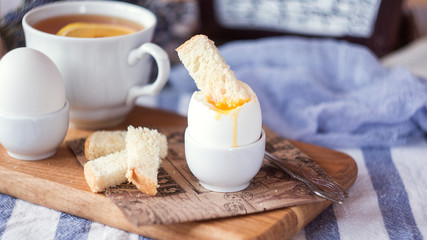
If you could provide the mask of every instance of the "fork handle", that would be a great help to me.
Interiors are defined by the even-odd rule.
[[[343,203],[342,201],[335,198],[329,194],[329,193],[322,190],[318,187],[306,179],[295,173],[289,169],[283,166],[277,158],[269,152],[265,151],[265,158],[271,162],[282,170],[288,174],[293,178],[302,182],[307,185],[307,186],[312,192],[318,196],[331,201],[341,204]]]

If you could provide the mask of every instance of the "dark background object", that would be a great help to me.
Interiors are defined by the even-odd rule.
[[[347,34],[336,36],[328,34],[323,35],[318,32],[309,33],[306,28],[304,33],[281,29],[255,26],[253,27],[238,28],[226,26],[219,21],[220,11],[224,11],[224,8],[218,8],[217,2],[221,0],[199,0],[201,23],[201,33],[206,34],[219,45],[225,42],[238,39],[253,39],[270,36],[291,35],[308,37],[329,38],[341,39],[364,45],[371,49],[376,55],[380,57],[394,50],[402,45],[401,38],[401,28],[403,20],[403,0],[384,0],[380,1],[378,9],[373,19],[374,22],[371,29],[371,34],[365,37],[352,34]],[[334,4],[331,14],[339,14],[336,10],[343,4],[354,4],[371,3],[376,1],[354,1],[350,0],[344,1],[332,0],[328,2]],[[253,8],[248,10],[258,13],[268,10],[264,8],[257,8],[262,1],[254,0],[246,0],[245,7],[249,6]],[[324,12],[320,11],[317,13],[310,10],[310,14],[327,17]],[[312,1],[308,1],[300,0],[301,6],[306,6],[312,4]],[[279,5],[291,2],[278,0],[274,1],[269,1]],[[228,1],[229,9],[236,5],[234,1]],[[342,15],[339,17],[350,17],[347,15]],[[268,16],[268,11],[263,16]],[[332,20],[330,24],[335,24]],[[285,11],[284,15],[288,14]]]

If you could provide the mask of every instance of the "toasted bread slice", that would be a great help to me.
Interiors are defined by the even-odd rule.
[[[212,41],[204,35],[196,35],[176,49],[176,50],[181,61],[188,71],[190,75],[194,80],[199,90],[201,90],[210,102],[220,109],[233,109],[251,100],[255,95],[251,88],[245,83],[235,78],[234,73],[227,64]]]
[[[89,160],[93,160],[98,158],[102,156],[105,156],[112,153],[123,150],[125,147],[125,141],[126,131],[96,131],[87,138],[85,142],[85,157]]]
[[[89,160],[93,160],[106,155],[125,149],[126,143],[125,139],[127,131],[108,131],[102,130],[104,131],[97,131],[93,133],[86,139],[85,144],[85,157]],[[166,136],[160,133],[161,141],[160,158],[162,159],[167,156],[168,149],[168,145]]]
[[[150,195],[155,195],[157,192],[158,183],[157,176],[161,161],[160,156],[161,135],[157,130],[153,130],[146,128],[129,126],[126,138],[127,164],[128,163],[126,176],[129,182],[132,182],[140,191]]]
[[[106,189],[120,184],[127,181],[127,179],[125,175],[127,170],[127,158],[126,151],[122,150],[123,151],[113,153],[96,159],[88,162],[84,165],[84,174],[86,181],[90,188],[92,192],[102,192]]]
[[[96,131],[85,141],[85,155],[90,161],[87,162],[84,167],[84,174],[87,182],[90,188],[93,192],[102,192],[107,188],[115,186],[127,181],[126,174],[128,170],[128,163],[126,142],[127,131]],[[160,144],[159,157],[160,155],[159,165],[162,158],[166,157],[168,149],[167,139],[165,135],[158,133],[156,135]],[[140,174],[134,175],[134,182],[148,182],[145,180],[135,179],[142,175]],[[132,146],[136,143],[129,140],[128,144]],[[142,139],[134,138],[133,139],[139,141]]]

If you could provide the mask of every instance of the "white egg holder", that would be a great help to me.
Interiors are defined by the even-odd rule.
[[[209,190],[217,192],[235,192],[245,189],[250,183],[253,177],[257,174],[261,167],[264,157],[266,138],[265,131],[262,129],[260,138],[253,143],[237,147],[216,147],[204,144],[194,139],[190,134],[187,127],[185,134],[185,154],[188,166],[193,175],[198,179],[201,186]]]
[[[68,130],[69,122],[69,104],[66,100],[64,107],[55,112],[34,116],[13,116],[0,113],[0,142],[11,157],[21,160],[41,160],[52,156],[56,153],[57,149],[64,139]]]

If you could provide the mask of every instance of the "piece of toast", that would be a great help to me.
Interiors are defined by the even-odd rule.
[[[201,90],[207,98],[209,102],[222,109],[232,109],[249,101],[254,97],[254,93],[250,87],[245,83],[235,78],[234,73],[227,64],[212,41],[204,35],[196,35],[176,49],[176,50],[181,61],[188,71],[190,75],[194,80],[199,90]]]
[[[93,160],[106,155],[125,149],[126,143],[125,139],[127,131],[107,131],[103,130],[101,131],[97,131],[91,134],[85,141],[85,157],[89,160]],[[160,155],[161,159],[165,158],[168,150],[167,139],[165,135],[161,134],[161,145]]]
[[[157,130],[153,130],[146,128],[129,126],[128,131],[126,136],[127,168],[126,176],[129,182],[132,182],[140,191],[150,195],[156,195],[158,185],[157,176],[161,161],[160,155],[161,135]]]
[[[87,138],[85,142],[85,157],[89,160],[93,160],[98,158],[102,156],[105,156],[112,153],[123,150],[125,147],[125,143],[126,131],[96,131]]]
[[[127,179],[125,175],[127,170],[127,158],[126,151],[122,150],[96,159],[88,162],[84,165],[84,173],[86,181],[90,188],[92,192],[102,192],[109,187],[113,187],[127,181]]]
[[[85,141],[85,148],[90,145],[92,155],[101,156],[93,160],[87,162],[84,167],[84,172],[86,180],[90,188],[94,192],[102,192],[107,188],[115,186],[127,181],[126,174],[128,170],[128,161],[126,151],[126,139],[127,131],[96,131]],[[159,164],[160,165],[161,158],[166,158],[168,147],[167,139],[165,135],[158,133],[155,138],[159,138],[160,145],[160,149],[159,153],[160,157]],[[108,152],[107,146],[111,148]],[[130,141],[129,144],[134,145]],[[114,153],[112,149],[116,150]]]

